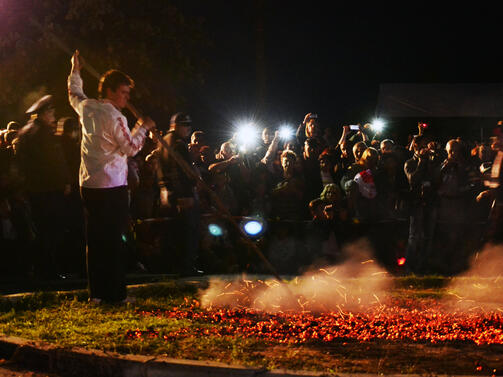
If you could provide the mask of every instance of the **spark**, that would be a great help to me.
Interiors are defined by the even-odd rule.
[[[463,298],[463,297],[459,295],[452,291],[448,291],[447,294],[454,296],[459,299],[462,300]]]
[[[371,259],[361,262],[362,265],[370,263],[374,263],[374,260]]]
[[[375,297],[375,298],[377,302],[377,304],[378,302],[380,306],[381,304],[381,303],[377,295],[375,294],[372,295]]]
[[[337,270],[337,268],[335,268],[331,271],[328,271],[328,270],[324,268],[320,268],[319,271],[323,272],[328,275],[333,275]]]
[[[257,338],[284,343],[329,342],[347,340],[364,342],[373,341],[399,341],[437,344],[455,342],[464,342],[477,345],[503,344],[503,310],[499,308],[489,308],[474,300],[467,300],[452,291],[446,292],[457,300],[439,301],[432,298],[398,298],[370,288],[366,282],[379,279],[364,280],[365,286],[354,284],[355,279],[347,279],[347,287],[339,283],[331,285],[327,294],[326,281],[330,278],[326,272],[319,270],[324,274],[315,277],[295,278],[291,287],[295,296],[294,300],[282,290],[283,286],[276,282],[263,281],[251,282],[250,280],[218,285],[224,292],[215,292],[209,306],[196,300],[184,300],[184,304],[166,311],[158,310],[138,312],[140,316],[152,316],[159,318],[185,319],[190,322],[212,324],[207,333],[202,334],[199,326],[189,326],[166,335],[166,341],[191,336],[233,336],[247,338]],[[140,340],[156,334],[136,329],[127,333],[128,338]],[[229,304],[219,301],[224,297],[232,297]],[[306,283],[312,290],[304,290]],[[483,285],[477,288],[489,289]]]

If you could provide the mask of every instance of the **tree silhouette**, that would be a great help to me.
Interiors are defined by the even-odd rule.
[[[0,89],[0,118],[6,120],[17,117],[41,94],[53,93],[61,113],[70,112],[66,98],[66,80],[70,67],[70,57],[53,42],[51,35],[55,35],[72,49],[79,49],[82,56],[101,73],[113,67],[129,74],[136,81],[135,100],[149,112],[166,115],[173,112],[184,100],[179,89],[188,85],[201,85],[206,62],[201,58],[209,44],[203,31],[202,20],[187,19],[170,1],[148,0],[141,2],[133,0],[0,0]],[[97,81],[84,73],[85,90],[88,95],[96,96]],[[36,27],[35,23],[42,26],[42,30]]]

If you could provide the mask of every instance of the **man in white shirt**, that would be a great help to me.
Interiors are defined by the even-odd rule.
[[[110,70],[101,77],[98,89],[100,100],[88,99],[82,88],[83,84],[80,74],[81,65],[78,50],[72,57],[72,68],[68,81],[68,90],[70,103],[79,116],[82,127],[81,160],[79,179],[81,194],[86,209],[87,257],[87,265],[90,300],[95,301],[119,302],[126,299],[125,268],[126,258],[123,239],[128,227],[129,215],[127,181],[127,157],[135,155],[142,148],[146,133],[156,125],[150,118],[139,119],[133,130],[129,130],[126,117],[120,112],[127,104],[134,82],[128,75],[116,70]]]

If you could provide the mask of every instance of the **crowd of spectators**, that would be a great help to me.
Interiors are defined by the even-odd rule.
[[[260,218],[267,226],[265,236],[256,241],[280,273],[297,273],[305,266],[337,263],[344,258],[341,251],[344,244],[363,236],[368,236],[377,229],[387,229],[387,233],[378,235],[389,255],[388,260],[405,262],[401,270],[407,273],[456,273],[465,268],[468,257],[479,245],[492,203],[483,181],[490,181],[493,161],[501,147],[498,137],[485,144],[453,137],[444,147],[420,125],[408,145],[401,145],[374,132],[370,125],[343,126],[339,140],[333,136],[338,131],[329,127],[323,129],[316,114],[308,113],[291,138],[283,137],[277,129],[263,128],[258,146],[243,150],[236,135],[217,146],[209,145],[204,131],[194,130],[185,144],[193,169],[214,192],[234,217]],[[77,119],[65,118],[54,124],[49,146],[38,157],[22,149],[35,148],[20,142],[25,127],[11,121],[0,134],[0,244],[3,272],[45,278],[70,272],[84,275],[85,255],[82,208],[79,197],[78,174],[80,159],[80,132]],[[162,169],[162,148],[150,138],[142,150],[128,161],[128,180],[131,215],[131,234],[124,235],[124,242],[130,247],[131,268],[143,270],[147,267],[162,272],[177,272],[172,255],[164,255],[164,262],[154,267],[145,262],[145,258],[162,244],[170,227],[170,214],[163,210],[159,174]],[[253,268],[253,258],[242,250],[238,236],[229,231],[214,235],[207,231],[209,224],[215,222],[217,205],[201,185],[194,185],[200,219],[197,226],[199,242],[200,269],[210,272],[235,272]],[[35,187],[35,182],[54,182],[57,178],[64,184],[62,201],[40,221],[34,219],[37,191],[52,189]],[[407,230],[399,245],[391,243],[401,225]],[[182,180],[187,178],[176,176],[162,179]],[[65,178],[57,177],[62,166]],[[44,175],[33,182],[33,175]]]

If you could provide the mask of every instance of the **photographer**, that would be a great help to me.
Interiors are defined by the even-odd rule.
[[[476,183],[480,180],[477,173],[464,155],[462,143],[455,139],[447,141],[446,147],[447,157],[443,162],[440,169],[439,202],[438,217],[439,223],[438,228],[445,243],[446,247],[441,248],[443,256],[442,266],[446,266],[448,270],[442,272],[449,273],[459,272],[464,266],[467,260],[467,255],[469,252],[466,247],[466,241],[462,236],[468,234],[470,229],[467,226],[467,221],[472,217],[473,213],[471,209],[475,197]],[[469,225],[473,228],[473,223]]]
[[[365,130],[365,126],[363,127],[359,124],[355,125],[347,125],[343,126],[343,131],[340,139],[337,146],[341,146],[344,143],[348,141],[352,144],[356,144],[358,139],[366,144],[370,144],[368,135],[364,132]],[[349,136],[353,131],[354,133],[349,137]]]
[[[426,138],[422,135],[416,135],[411,143],[411,147],[414,152],[413,157],[405,162],[404,171],[409,182],[411,199],[411,209],[409,229],[409,235],[406,256],[406,267],[409,272],[420,273],[424,271],[432,248],[433,236],[437,218],[437,214],[436,205],[438,200],[438,196],[437,192],[440,179],[440,167],[432,160],[431,152],[428,148]]]
[[[261,163],[265,165],[268,170],[272,173],[274,173],[275,172],[274,167],[274,163],[276,159],[278,153],[280,140],[278,131],[275,131],[274,136],[270,143],[269,142],[267,150],[264,156],[261,160]]]
[[[380,197],[379,203],[380,219],[390,219],[402,217],[402,212],[406,207],[406,199],[409,188],[408,182],[403,170],[403,166],[404,162],[401,158],[400,154],[396,150],[394,141],[385,138],[380,144],[380,154],[378,166],[378,180],[380,183],[379,191]]]
[[[270,128],[266,127],[265,127],[262,132],[261,137],[261,142],[257,148],[256,146],[255,153],[258,159],[263,159],[273,139],[272,138],[272,132]]]
[[[360,172],[364,170],[364,165],[361,159],[363,152],[368,148],[364,142],[359,142],[354,145],[352,150],[353,152],[354,162],[346,168],[341,179],[340,185],[347,195],[350,192],[354,177]]]
[[[297,129],[296,134],[296,139],[299,146],[303,146],[306,140],[310,138],[318,139],[317,140],[321,147],[321,149],[325,149],[325,144],[322,137],[323,133],[318,121],[318,115],[313,113],[308,113],[305,117],[303,123],[301,123]]]
[[[351,151],[352,147],[350,141],[345,140],[337,146],[340,148],[340,153],[337,154],[334,165],[334,174],[335,180],[339,185],[343,176],[354,161],[354,158]]]
[[[313,199],[318,197],[323,188],[320,171],[320,164],[318,158],[321,151],[320,146],[317,139],[313,138],[308,138],[304,143],[304,145],[301,159],[299,161],[303,179],[304,181],[303,204],[304,212],[302,216],[307,219],[309,215],[307,210],[309,202]]]
[[[173,216],[176,220],[173,224],[173,238],[163,240],[165,252],[167,248],[171,252],[177,251],[181,260],[181,275],[189,275],[200,273],[196,265],[199,250],[198,237],[194,237],[199,227],[199,201],[196,192],[196,181],[186,174],[172,156],[166,149],[162,149],[157,174],[160,195],[161,213],[165,216]],[[166,144],[176,152],[188,165],[192,165],[191,159],[188,148],[188,141],[191,134],[192,120],[188,114],[178,112],[171,117],[169,130],[164,137]]]
[[[208,169],[210,174],[213,175],[225,172],[228,178],[228,183],[235,195],[238,202],[239,212],[238,214],[244,214],[249,203],[250,197],[250,188],[248,184],[250,181],[250,169],[245,164],[244,158],[239,154],[234,154],[230,142],[224,142],[221,146],[219,154],[216,155],[217,162],[210,165]]]

